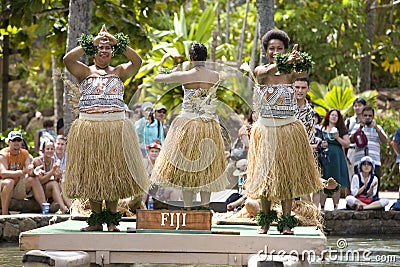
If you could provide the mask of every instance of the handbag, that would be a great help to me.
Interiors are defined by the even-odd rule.
[[[366,147],[368,143],[368,139],[364,132],[363,130],[362,132],[362,126],[360,126],[360,127],[354,134],[354,140],[357,147],[362,148]]]
[[[241,159],[245,159],[247,156],[247,150],[242,143],[239,137],[235,141],[235,142],[232,147],[230,154],[230,158],[235,161],[237,161]]]
[[[366,204],[369,204],[373,202],[373,198],[372,197],[368,197],[367,195],[362,194],[356,197],[356,198],[362,202]]]

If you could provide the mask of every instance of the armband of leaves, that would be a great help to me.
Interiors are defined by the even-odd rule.
[[[333,189],[329,189],[324,186],[322,190],[324,194],[328,196],[332,196],[334,193],[339,191],[341,187],[342,186],[338,183],[336,187]],[[324,184],[325,186],[327,183],[327,181],[325,181]]]
[[[113,46],[113,56],[115,56],[123,54],[125,52],[126,48],[129,44],[130,41],[128,35],[126,35],[122,33],[118,33],[114,35],[117,40],[117,44]]]
[[[294,67],[294,65],[292,62],[291,64],[287,63],[290,54],[289,52],[285,54],[279,53],[275,53],[274,55],[275,63],[279,72],[282,73],[286,74],[290,74],[292,71]]]
[[[121,220],[122,216],[122,214],[118,212],[113,213],[107,209],[103,209],[102,215],[103,217],[103,222],[107,224],[108,225],[113,224],[117,226]]]
[[[258,212],[256,216],[256,221],[257,225],[261,226],[268,225],[269,225],[273,222],[277,220],[277,212],[274,210],[270,210],[268,214],[266,215],[261,211]]]
[[[284,227],[288,227],[291,229],[297,226],[298,224],[298,220],[295,216],[283,215],[278,221],[277,230],[280,232],[282,232]]]
[[[94,39],[93,35],[82,33],[80,37],[79,36],[78,41],[80,45],[84,50],[86,55],[92,57],[96,54],[97,54],[98,50],[96,46],[93,43],[93,39]]]
[[[314,63],[312,60],[312,56],[305,52],[299,52],[299,53],[303,59],[301,62],[294,62],[294,70],[297,72],[306,72],[313,68]]]

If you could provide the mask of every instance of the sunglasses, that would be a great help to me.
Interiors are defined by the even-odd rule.
[[[159,113],[166,114],[166,111],[164,110],[159,110],[155,112]]]
[[[15,138],[15,139],[9,141],[14,142],[20,142],[23,140],[19,138]]]

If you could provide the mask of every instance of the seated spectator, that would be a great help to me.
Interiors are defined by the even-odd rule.
[[[144,116],[142,118],[135,122],[136,131],[138,135],[140,147],[143,157],[145,157],[147,153],[147,149],[146,146],[155,143],[162,144],[164,140],[164,133],[162,123],[154,117],[153,109],[154,109],[152,102],[145,102],[142,106]]]
[[[248,162],[246,159],[242,159],[236,162],[236,169],[233,173],[233,176],[237,176],[238,178],[238,191],[239,192],[231,194],[226,201],[227,205],[227,211],[231,211],[238,208],[238,207],[242,207],[244,204],[246,199],[245,194],[244,187],[247,177],[246,173],[247,169]]]
[[[380,209],[388,205],[389,201],[386,199],[381,199],[377,196],[378,192],[378,178],[374,174],[374,170],[375,166],[374,162],[372,158],[368,156],[364,156],[361,160],[358,167],[359,172],[353,175],[351,186],[351,195],[347,196],[346,199],[347,206],[348,206],[356,210]]]
[[[19,199],[23,199],[32,195],[32,193],[36,201],[40,206],[46,201],[44,192],[38,179],[31,177],[27,177],[27,174],[32,172],[33,167],[29,153],[26,149],[21,148],[23,141],[21,133],[17,131],[10,131],[6,140],[8,146],[0,151],[0,185],[2,209],[2,215],[8,215],[10,202],[12,198]]]
[[[58,135],[56,139],[56,141],[54,145],[55,148],[54,159],[55,164],[60,166],[60,169],[62,173],[61,178],[59,181],[59,183],[61,194],[65,204],[66,204],[69,209],[72,205],[72,201],[63,194],[64,183],[65,179],[66,163],[66,138],[62,135]]]
[[[34,170],[31,175],[34,177],[38,177],[45,193],[45,198],[53,198],[54,201],[59,204],[60,208],[60,212],[63,214],[68,213],[69,209],[71,205],[67,206],[63,199],[61,195],[61,188],[59,184],[63,173],[60,167],[60,163],[55,161],[54,156],[55,151],[54,142],[49,142],[44,143],[42,151],[43,155],[38,157],[33,160]]]

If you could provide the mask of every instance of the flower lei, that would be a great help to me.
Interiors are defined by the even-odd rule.
[[[275,53],[274,55],[275,61],[277,68],[280,73],[289,74],[294,70],[296,72],[302,72],[310,70],[313,67],[314,63],[312,60],[312,56],[305,52],[299,52],[299,53],[303,59],[301,62],[287,63],[287,61],[290,55],[290,52],[288,52],[284,54],[280,53]]]
[[[79,36],[78,41],[80,45],[84,50],[86,55],[92,57],[99,52],[97,48],[93,43],[94,38],[93,35],[82,33],[80,37]],[[113,45],[113,50],[112,55],[115,56],[122,54],[124,52],[130,41],[128,36],[122,33],[118,33],[114,35],[117,40],[117,44]]]

